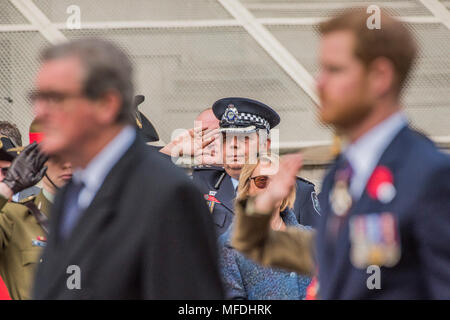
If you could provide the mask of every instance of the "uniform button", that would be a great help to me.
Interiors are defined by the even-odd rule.
[[[291,279],[292,278],[296,277],[296,273],[295,272],[291,272],[290,275]]]

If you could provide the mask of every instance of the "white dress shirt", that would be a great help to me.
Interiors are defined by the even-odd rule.
[[[402,128],[407,125],[407,119],[403,112],[397,112],[373,128],[353,143],[347,146],[343,152],[353,169],[353,175],[350,184],[349,190],[354,200],[358,200],[362,194],[371,175],[385,150]]]
[[[81,210],[86,209],[90,204],[103,183],[108,174],[114,166],[130,147],[136,138],[136,130],[131,126],[126,126],[114,139],[107,144],[95,158],[91,160],[85,169],[78,169],[74,171],[73,176],[74,182],[84,182],[84,187],[81,191],[78,200],[78,205]]]
[[[237,192],[238,184],[239,184],[239,180],[236,179],[231,177],[231,182],[232,182],[235,193]]]

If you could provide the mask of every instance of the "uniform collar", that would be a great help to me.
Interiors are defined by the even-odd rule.
[[[42,188],[38,194],[37,194],[35,200],[34,198],[34,202],[36,206],[45,216],[49,217],[51,209],[51,207],[53,203],[46,195],[46,191],[43,189]]]
[[[42,188],[42,191],[43,195],[49,202],[53,204],[55,196],[55,195],[46,190],[47,189]]]

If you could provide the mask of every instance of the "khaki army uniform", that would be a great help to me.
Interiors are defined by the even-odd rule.
[[[24,204],[27,202],[33,202],[45,216],[43,217],[48,217],[51,205],[51,202],[46,198],[41,190],[39,194],[23,200],[19,203],[7,202],[9,201],[0,195],[0,274],[8,289],[12,299],[29,299],[30,297],[35,272],[37,265],[40,261],[42,250],[46,243],[47,235],[29,208]]]

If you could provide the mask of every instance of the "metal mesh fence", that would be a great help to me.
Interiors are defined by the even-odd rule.
[[[25,137],[32,118],[30,104],[25,95],[31,89],[37,66],[37,56],[40,49],[50,42],[44,38],[47,28],[59,29],[67,39],[96,36],[113,40],[128,52],[135,66],[136,92],[147,97],[141,109],[153,122],[163,140],[167,142],[174,128],[190,128],[197,113],[209,106],[216,100],[225,96],[244,96],[260,100],[274,107],[281,115],[280,140],[285,144],[301,142],[317,143],[330,138],[332,133],[316,121],[314,101],[305,92],[245,28],[217,0],[35,0],[31,3],[52,23],[45,28],[30,22],[10,0],[0,0],[0,97],[12,97],[13,103],[0,99],[1,118],[17,123]],[[316,29],[316,22],[345,7],[375,4],[385,8],[395,15],[409,19],[408,24],[421,46],[419,61],[405,92],[404,103],[414,125],[432,136],[450,137],[450,68],[448,55],[450,47],[450,31],[419,1],[404,0],[392,1],[282,0],[241,0],[240,4],[262,23],[288,52],[312,75],[316,75],[318,35]],[[66,8],[75,4],[81,9],[81,29],[68,29],[65,23],[70,14]],[[450,6],[450,1],[440,1],[444,8]],[[294,21],[298,18],[309,18],[310,22]]]
[[[450,32],[443,24],[406,24],[414,34],[420,48],[417,64],[406,86],[404,94],[404,103],[407,113],[411,119],[414,126],[428,134],[435,136],[444,136],[450,133],[450,65],[449,61],[450,43]],[[313,75],[318,72],[317,57],[318,36],[316,26],[269,26],[268,28],[291,53]]]
[[[215,0],[133,0],[129,1],[103,0],[35,0],[36,4],[49,19],[53,22],[66,22],[67,16],[66,9],[71,5],[78,5],[81,10],[83,22],[116,21],[155,20],[185,20],[208,19],[226,19],[231,17],[227,11]]]
[[[394,1],[390,0],[378,1],[369,0],[357,1],[327,0],[309,0],[304,1],[290,0],[276,1],[278,0],[240,0],[255,16],[261,18],[278,17],[288,18],[311,17],[327,17],[346,8],[357,7],[367,7],[371,5],[376,5],[385,9],[391,14],[397,16],[415,16],[432,15],[419,1]]]
[[[11,3],[5,0],[1,0],[3,1],[0,1],[0,23],[3,24],[25,24],[30,22],[11,4]]]
[[[37,32],[0,32],[0,97],[1,119],[15,123],[19,128],[22,134],[23,143],[28,145],[28,134],[29,126],[33,118],[31,105],[28,99],[29,92],[32,88],[34,77],[38,67],[37,58],[39,52],[44,46],[48,44],[44,38]],[[9,102],[7,98],[10,98]]]
[[[446,6],[447,9],[450,9],[450,1],[448,0],[440,0],[443,5]]]

